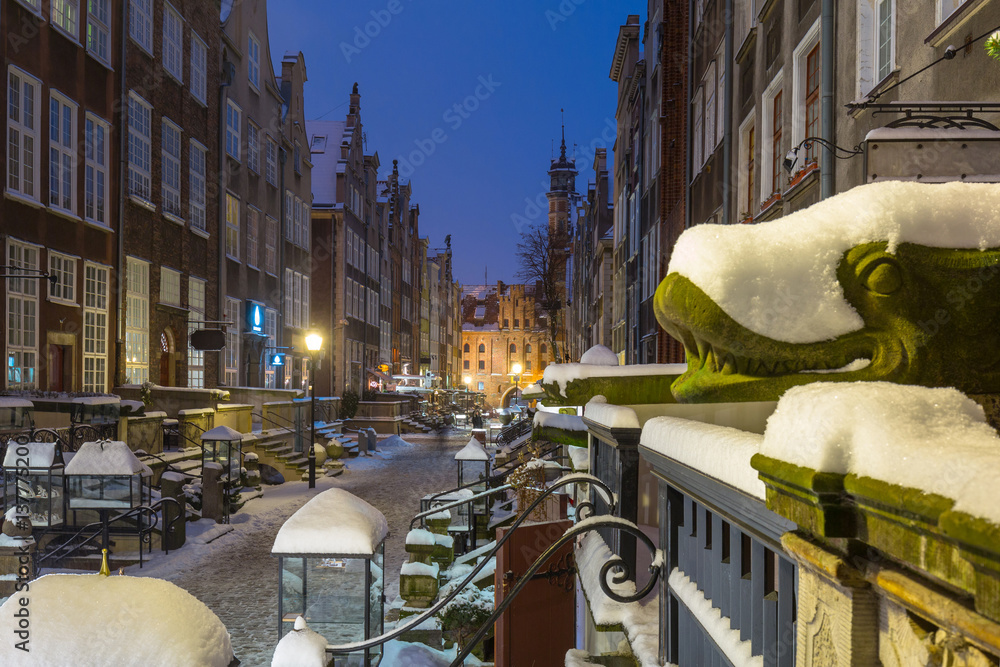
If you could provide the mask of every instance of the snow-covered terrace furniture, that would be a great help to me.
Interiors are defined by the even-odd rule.
[[[8,445],[3,462],[4,496],[4,507],[8,509],[18,507],[23,517],[25,510],[33,528],[42,528],[64,524],[65,519],[64,462],[61,448],[58,443],[36,442],[20,443],[13,440]]]
[[[69,510],[125,510],[137,507],[150,497],[149,484],[153,472],[137,458],[124,441],[98,441],[84,443],[65,466],[65,475],[67,479],[68,506]]]
[[[473,486],[479,490],[485,490],[485,480],[490,476],[491,458],[481,442],[473,436],[464,447],[455,456],[458,466],[458,486],[463,486],[480,480],[482,484]]]
[[[383,514],[363,500],[341,489],[334,488],[318,494],[286,520],[276,536],[271,553],[279,559],[279,638],[292,630],[297,617],[302,616],[311,629],[323,636],[329,644],[341,644],[358,641],[381,634],[384,614],[383,590],[384,541],[389,531]],[[374,664],[381,649],[371,649],[366,652],[336,658],[335,667]]]

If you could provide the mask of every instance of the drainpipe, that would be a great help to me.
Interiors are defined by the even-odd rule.
[[[830,145],[834,145],[834,59],[834,40],[835,36],[834,21],[835,0],[822,0],[821,19],[821,135]],[[830,148],[823,147],[820,166],[820,198],[824,199],[834,195],[835,179],[834,154]]]
[[[723,173],[722,184],[722,224],[728,224],[733,221],[731,216],[732,204],[732,191],[730,175],[738,172],[733,167],[732,159],[733,151],[733,125],[732,121],[733,105],[733,81],[734,23],[734,0],[726,0],[724,12],[725,30],[724,58],[726,70],[723,99],[724,109]]]
[[[231,62],[224,60],[220,79],[219,102],[219,116],[220,120],[219,143],[219,194],[218,231],[219,257],[218,305],[218,319],[224,322],[227,290],[226,251],[225,245],[226,233],[226,187],[228,183],[225,140],[226,140],[226,115],[228,95],[227,88],[231,85],[235,75],[235,68]],[[225,379],[225,353],[221,352],[217,363],[218,381]],[[233,324],[238,327],[238,322]]]
[[[117,288],[117,323],[115,359],[115,385],[120,386],[125,383],[125,352],[124,335],[126,320],[125,284],[127,279],[127,269],[125,263],[125,200],[127,195],[128,179],[127,157],[128,127],[127,122],[119,122],[120,137],[118,219],[117,258],[118,283]],[[128,39],[126,22],[122,21],[121,30],[121,57],[119,65],[120,69],[120,119],[127,118],[127,104],[128,96],[126,70],[127,48]]]
[[[279,225],[280,231],[278,242],[279,302],[276,312],[280,313],[279,322],[276,327],[277,341],[276,346],[284,347],[284,329],[287,315],[284,311],[286,282],[285,281],[285,240],[289,231],[285,227],[286,221],[285,172],[287,160],[287,153],[283,145],[284,141],[283,122],[278,139],[278,155],[280,168],[279,181],[279,209],[280,221]],[[287,365],[281,367],[281,379],[280,388],[284,387]],[[294,365],[291,374],[294,376]],[[281,113],[279,104],[279,114]]]
[[[685,127],[686,136],[685,145],[685,181],[684,185],[685,199],[685,228],[690,228],[692,224],[691,199],[691,184],[693,176],[692,152],[690,148],[692,146],[693,136],[692,119],[690,99],[693,86],[693,77],[692,66],[694,46],[693,33],[694,29],[693,20],[693,15],[691,11],[692,2],[685,2],[688,6],[688,40],[686,69],[687,81],[687,89],[682,101],[686,120]]]

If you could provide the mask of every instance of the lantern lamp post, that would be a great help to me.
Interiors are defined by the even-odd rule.
[[[511,368],[511,373],[510,373],[513,377],[515,385],[515,391],[513,399],[515,405],[517,405],[517,399],[519,391],[519,383],[520,375],[522,371],[522,367],[520,363],[514,363]]]
[[[315,374],[318,369],[321,358],[320,353],[322,349],[323,339],[317,331],[312,331],[305,336],[306,346],[310,353],[310,411],[312,424],[311,428],[310,443],[308,454],[308,488],[315,488],[316,464],[315,444],[316,430]]]

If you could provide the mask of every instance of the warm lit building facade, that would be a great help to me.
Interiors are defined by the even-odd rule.
[[[519,364],[522,371],[516,382],[522,388],[541,379],[546,365],[554,362],[546,319],[535,299],[536,290],[533,286],[507,285],[500,282],[496,285],[470,285],[464,287],[462,299],[462,376],[471,378],[469,389],[485,393],[488,406],[500,407],[505,393],[515,385],[514,364]]]

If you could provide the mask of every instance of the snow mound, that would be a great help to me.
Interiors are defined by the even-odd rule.
[[[601,395],[595,395],[584,407],[584,416],[609,428],[640,428],[637,415],[633,409],[626,407],[608,404],[606,398]]]
[[[606,366],[619,366],[619,360],[617,356],[612,350],[605,346],[597,344],[587,350],[580,358],[580,363],[584,364]]]
[[[697,225],[683,232],[673,250],[667,272],[685,275],[739,324],[778,341],[804,343],[827,340],[861,329],[865,323],[845,298],[835,272],[846,250],[863,243],[887,241],[889,253],[905,242],[931,247],[981,249],[1000,247],[1000,186],[993,184],[950,183],[930,184],[890,181],[859,186],[784,217],[755,225]]]
[[[480,442],[473,436],[464,447],[455,456],[455,461],[487,461],[491,458]]]
[[[34,666],[73,664],[80,667],[141,664],[150,667],[174,667],[178,665],[197,665],[205,667],[228,667],[234,656],[229,634],[215,613],[185,590],[168,581],[146,577],[57,574],[49,574],[31,582],[29,591],[10,597],[0,608],[0,632],[9,639],[0,643],[0,664]],[[25,608],[31,611],[27,653],[15,647],[18,628],[17,610]],[[30,601],[27,607],[20,606],[21,597]]]
[[[274,651],[270,667],[323,667],[327,664],[326,649],[327,641],[323,636],[309,628],[301,615],[295,620],[294,629],[283,637],[277,645]]]
[[[410,447],[415,446],[397,435],[392,435],[378,443],[379,447],[394,447],[399,446]]]
[[[383,658],[380,664],[395,667],[448,667],[457,655],[457,646],[442,651],[436,650],[424,644],[404,642],[399,640],[393,640],[385,644]],[[471,655],[464,660],[467,667],[475,667],[484,664]]]
[[[405,540],[405,545],[413,545],[434,546],[436,542],[434,534],[427,530],[418,528],[416,529],[411,529],[407,534]]]
[[[851,473],[955,499],[953,508],[1000,524],[1000,504],[996,503],[996,481],[1000,476],[1000,437],[986,422],[982,407],[953,388],[930,388],[879,382],[817,383],[792,388],[783,395],[768,422],[760,453],[807,468],[843,474]]]

